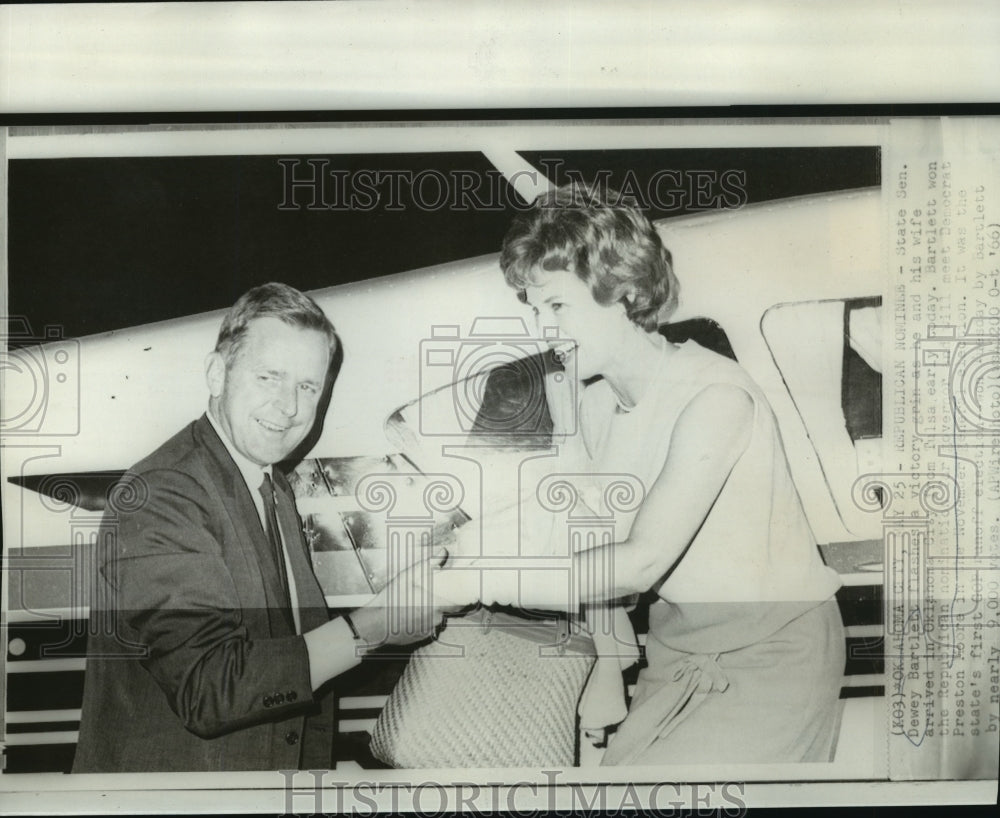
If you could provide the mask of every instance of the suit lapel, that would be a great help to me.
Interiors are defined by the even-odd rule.
[[[251,575],[256,575],[263,590],[262,598],[257,594],[260,606],[266,608],[272,636],[295,632],[290,612],[282,601],[281,583],[270,542],[260,522],[258,511],[241,473],[207,417],[203,415],[195,425],[195,437],[208,454],[207,463],[213,479],[222,494],[224,505],[248,569]]]

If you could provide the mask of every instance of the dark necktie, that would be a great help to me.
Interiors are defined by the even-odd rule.
[[[260,489],[264,507],[266,524],[266,531],[274,554],[281,586],[281,597],[284,605],[290,609],[291,605],[286,571],[286,567],[276,512],[276,502],[273,484],[270,475],[265,473]]]

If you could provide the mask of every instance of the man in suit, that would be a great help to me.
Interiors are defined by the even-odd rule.
[[[129,470],[103,524],[79,739],[73,772],[240,770],[330,768],[334,733],[332,695],[323,695],[324,683],[358,663],[367,646],[412,641],[428,635],[443,614],[429,599],[430,556],[401,572],[372,602],[347,617],[329,618],[323,594],[313,573],[289,486],[274,464],[288,458],[312,429],[337,343],[333,326],[313,300],[284,284],[267,284],[249,291],[228,311],[205,369],[210,393],[208,412]],[[427,600],[405,614],[389,616],[388,606],[396,599]],[[387,623],[401,621],[408,627],[389,632]]]

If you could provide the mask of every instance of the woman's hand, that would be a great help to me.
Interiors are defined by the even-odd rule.
[[[441,594],[437,579],[442,575],[441,564],[448,556],[439,551],[423,553],[415,562],[399,571],[367,604],[352,614],[352,619],[362,640],[370,647],[386,644],[405,644],[430,637],[442,621],[444,614],[458,610],[468,603]]]
[[[454,603],[496,605],[565,611],[576,609],[572,601],[572,561],[565,547],[561,553],[564,564],[559,564],[559,556],[553,555],[549,545],[554,516],[547,512],[537,519],[525,520],[519,507],[511,506],[497,511],[480,521],[471,521],[457,530],[454,542],[448,545],[449,555],[444,567],[434,575],[435,593]]]

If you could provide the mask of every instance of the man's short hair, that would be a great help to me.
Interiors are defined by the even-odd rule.
[[[218,335],[215,351],[223,356],[228,367],[233,362],[243,343],[251,320],[263,317],[277,318],[290,326],[322,332],[327,337],[331,360],[336,352],[338,341],[334,326],[313,299],[290,286],[282,283],[272,282],[255,287],[244,293],[226,313]]]
[[[519,291],[519,297],[524,300],[524,287],[541,283],[545,273],[563,270],[573,272],[588,285],[595,300],[605,306],[622,301],[630,320],[650,332],[677,307],[679,285],[673,272],[671,256],[655,229],[633,200],[610,188],[576,183],[549,191],[539,196],[532,208],[517,215],[504,239],[500,257],[500,265],[508,284]]]

